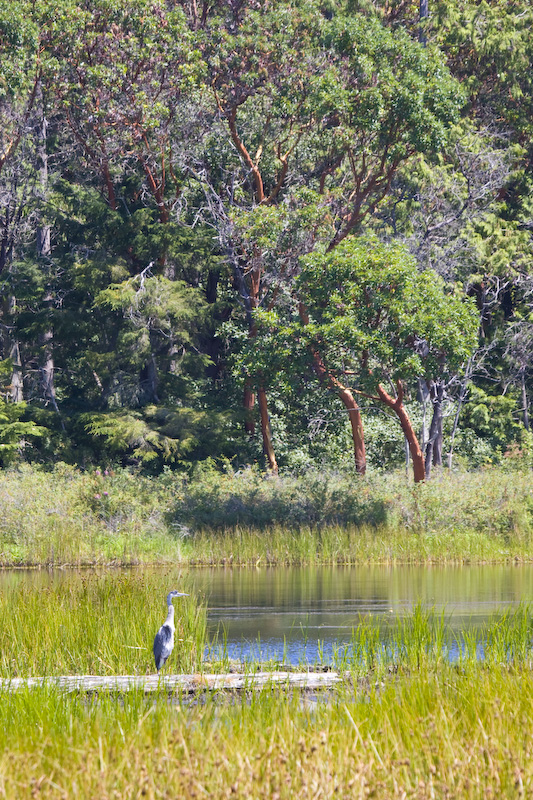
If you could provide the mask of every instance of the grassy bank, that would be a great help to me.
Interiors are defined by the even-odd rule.
[[[529,670],[510,671],[500,667],[465,674],[451,668],[436,674],[421,673],[351,698],[338,693],[326,702],[308,703],[269,691],[225,705],[212,697],[195,706],[168,703],[163,697],[154,702],[132,694],[119,703],[113,698],[102,697],[96,702],[40,691],[0,698],[4,723],[0,735],[0,794],[5,797],[100,798],[271,798],[339,797],[362,798],[511,798],[530,797],[533,784],[533,752],[530,733],[533,722],[533,678]]]
[[[286,564],[386,562],[468,562],[530,560],[533,554],[533,495],[530,472],[496,468],[469,474],[443,474],[427,484],[414,486],[402,474],[376,475],[361,479],[350,473],[311,472],[299,477],[270,478],[252,470],[223,474],[206,467],[191,479],[168,472],[154,479],[124,471],[82,473],[60,465],[51,473],[28,468],[0,472],[0,565],[174,563],[189,564]]]
[[[139,692],[84,694],[63,693],[52,687],[14,692],[0,689],[0,797],[87,798],[189,797],[286,798],[300,797],[465,798],[529,796],[533,787],[531,731],[533,724],[532,609],[525,605],[473,632],[453,636],[444,617],[418,607],[395,622],[359,623],[331,663],[345,678],[338,688],[310,695],[274,689],[239,694],[220,692],[188,696],[157,694],[148,698]],[[153,672],[150,643],[164,613],[164,595],[169,584],[190,588],[178,568],[154,571],[82,571],[45,583],[36,572],[25,576],[13,574],[2,585],[0,608],[0,676],[5,677],[91,673],[112,675]],[[226,670],[229,664],[202,662],[206,638],[205,609],[193,595],[180,601],[176,647],[167,667],[172,671]]]
[[[0,693],[0,711],[4,723],[0,730],[0,797],[84,798],[193,797],[282,798],[304,797],[447,798],[528,797],[533,790],[533,749],[530,732],[533,725],[533,675],[531,669],[531,613],[524,608],[484,631],[485,661],[478,660],[478,642],[469,639],[455,664],[447,656],[442,619],[418,610],[401,622],[383,646],[383,632],[363,628],[354,640],[351,660],[344,660],[346,683],[327,693],[309,696],[269,689],[241,695],[219,693],[194,699],[162,695],[148,698],[134,692],[121,696],[102,694],[96,697],[66,695],[51,688]]]
[[[45,583],[23,576],[24,580],[3,581],[0,591],[0,674],[3,678],[79,674],[109,675],[154,673],[152,649],[153,636],[166,617],[166,595],[172,587],[187,592],[190,588],[187,579],[174,572],[162,570],[156,573],[103,571],[98,574],[71,572]],[[206,608],[192,596],[175,600],[176,620],[175,649],[168,667],[177,672],[190,672],[200,669],[206,638]]]

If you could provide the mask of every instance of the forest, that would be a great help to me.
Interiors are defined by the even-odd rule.
[[[533,390],[532,180],[533,176],[533,9],[527,0],[98,0],[0,0],[0,462],[3,467],[24,461],[49,467],[60,462],[84,469],[120,465],[159,475],[165,469],[188,472],[201,462],[297,474],[311,467],[347,467],[361,474],[408,465],[419,482],[441,467],[532,466],[533,449],[528,410]]]

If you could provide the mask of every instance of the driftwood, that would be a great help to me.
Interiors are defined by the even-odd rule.
[[[140,691],[147,693],[162,691],[187,693],[189,694],[206,690],[215,691],[219,690],[242,691],[267,688],[297,688],[305,690],[328,689],[343,681],[343,677],[336,672],[276,672],[259,672],[247,674],[232,673],[228,674],[194,674],[138,676],[133,675],[113,676],[74,675],[68,676],[15,678],[0,680],[0,690],[17,691],[22,689],[47,686],[61,689],[67,692],[93,692],[104,691],[111,692]]]

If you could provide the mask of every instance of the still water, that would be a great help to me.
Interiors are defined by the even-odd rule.
[[[207,607],[210,639],[218,640],[215,651],[224,649],[228,657],[235,660],[274,659],[294,664],[328,662],[334,653],[350,642],[352,632],[361,621],[379,623],[384,631],[395,626],[398,617],[409,614],[417,603],[443,614],[449,632],[457,635],[462,631],[481,627],[497,614],[517,607],[520,603],[533,604],[533,564],[444,567],[386,566],[232,569],[216,568],[187,570],[169,567],[149,571],[160,575],[162,605],[169,588],[182,588],[195,594]],[[0,571],[0,591],[18,587],[29,591],[43,589],[47,583],[80,581],[80,573],[75,570],[42,571]],[[125,570],[83,570],[81,580],[122,580]],[[136,568],[141,577],[144,569]]]
[[[383,567],[378,566],[251,569],[230,569],[196,570],[191,576],[197,592],[205,597],[208,605],[210,633],[219,632],[219,639],[232,659],[272,658],[283,659],[286,663],[317,662],[321,656],[327,662],[334,651],[349,642],[353,628],[362,620],[380,622],[385,628],[395,624],[397,617],[411,612],[416,603],[443,614],[450,632],[457,633],[465,629],[478,628],[499,613],[523,603],[533,603],[533,565],[502,565],[495,566],[429,567]]]

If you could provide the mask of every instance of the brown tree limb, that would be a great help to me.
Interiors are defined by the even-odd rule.
[[[355,464],[357,473],[363,475],[366,471],[366,452],[364,440],[364,431],[360,409],[350,389],[342,384],[327,368],[317,349],[311,347],[310,352],[312,356],[314,368],[320,380],[326,382],[339,396],[348,412],[351,425]],[[301,321],[305,325],[309,324],[309,317],[304,304],[299,302],[299,313]]]
[[[377,388],[379,397],[383,403],[384,403],[396,413],[408,444],[413,464],[414,479],[416,483],[425,481],[425,467],[423,454],[415,432],[409,417],[403,405],[404,392],[402,382],[398,380],[396,384],[397,397],[395,398],[388,394],[380,383]]]
[[[229,113],[225,113],[229,128],[232,140],[235,146],[252,173],[254,179],[256,199],[258,203],[263,203],[265,200],[264,188],[261,174],[257,165],[251,157],[247,150],[238,133],[236,125],[236,116],[237,108],[233,107]]]

